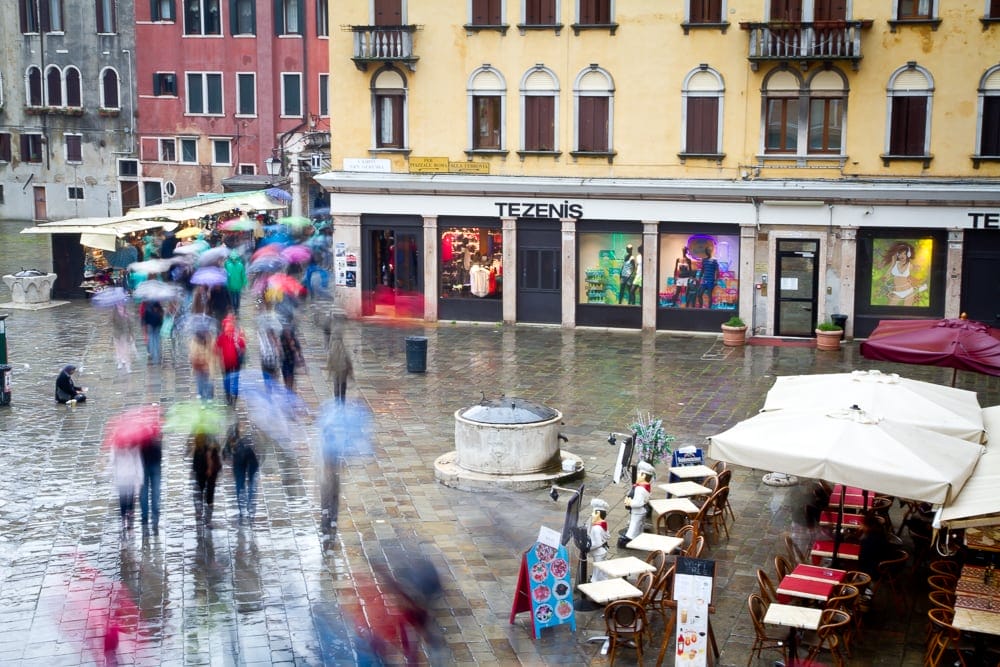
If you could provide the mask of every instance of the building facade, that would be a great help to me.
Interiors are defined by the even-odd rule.
[[[132,4],[103,0],[14,0],[0,4],[0,218],[30,220],[110,216],[122,213],[117,180],[118,161],[134,152],[134,63],[135,45]]]
[[[848,334],[866,335],[883,318],[969,315],[995,324],[999,281],[988,266],[1000,257],[1000,46],[999,3],[977,0],[864,3],[848,0],[763,0],[742,4],[713,0],[615,2],[611,0],[474,0],[452,3],[411,3],[404,0],[355,0],[336,4],[330,24],[350,28],[330,33],[330,72],[339,85],[331,101],[331,171],[316,178],[331,194],[338,298],[350,312],[424,318],[711,331],[737,313],[760,335],[807,336],[833,313],[849,314]]]

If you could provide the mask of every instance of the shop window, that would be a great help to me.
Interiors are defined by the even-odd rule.
[[[623,305],[637,305],[641,304],[643,251],[641,234],[584,232],[577,234],[580,271],[578,301],[582,304]]]
[[[934,238],[874,238],[872,242],[872,252],[871,281],[869,306],[911,307],[926,308],[930,306],[930,278],[932,274],[934,254]]]
[[[220,6],[220,0],[184,0],[184,35],[221,35]]]
[[[153,94],[156,96],[162,96],[177,97],[177,87],[176,74],[171,72],[169,73],[158,72],[153,74]]]
[[[95,0],[96,6],[97,32],[101,34],[112,34],[117,33],[117,20],[115,4],[114,0]]]
[[[256,116],[256,73],[236,73],[237,97],[237,115],[244,116]]]
[[[720,235],[700,233],[668,233],[659,235],[659,282],[657,292],[658,308],[693,309],[736,310],[738,306],[739,290],[739,237],[735,235]]]
[[[557,24],[557,0],[523,0],[525,13],[524,20],[525,25],[549,26]]]
[[[681,153],[689,155],[721,155],[721,135],[724,85],[720,73],[704,65],[688,74],[683,85],[682,94],[683,103],[684,143],[681,148]]]
[[[117,71],[112,68],[105,68],[100,75],[100,83],[101,107],[108,109],[120,109],[120,104],[119,78]]]
[[[552,152],[557,150],[555,139],[557,135],[556,128],[556,106],[558,98],[558,82],[554,72],[540,65],[527,72],[522,80],[521,89],[523,128],[523,150],[529,152]]]
[[[481,26],[498,26],[502,25],[502,6],[503,0],[472,0],[472,4],[471,19],[472,25]]]
[[[504,149],[504,137],[501,129],[505,126],[505,102],[506,84],[501,72],[491,67],[484,67],[475,71],[470,78],[468,89],[470,121],[470,149],[474,151],[499,151]]]
[[[445,299],[461,298],[482,299],[500,299],[502,295],[503,274],[502,233],[500,229],[476,227],[454,227],[441,230],[440,263],[440,298]]]
[[[64,138],[67,162],[74,163],[82,163],[82,135],[76,134],[66,134]]]
[[[980,157],[1000,158],[1000,66],[994,66],[983,76],[979,88],[980,107],[978,153]]]
[[[575,153],[589,153],[606,154],[612,152],[612,128],[614,87],[610,74],[596,65],[592,65],[578,76],[574,85],[575,107],[577,126]]]
[[[374,143],[375,149],[405,149],[407,144],[406,129],[407,101],[406,79],[399,70],[387,66],[376,73],[372,83],[372,104]]]
[[[722,8],[723,0],[689,0],[688,4],[689,8],[689,15],[688,22],[692,24],[718,24],[722,22],[723,13]]]
[[[255,1],[251,0],[230,0],[230,20],[231,24],[230,28],[233,35],[256,35]]]
[[[933,85],[929,72],[911,62],[907,66],[896,71],[890,79],[888,89],[889,135],[886,139],[886,157],[925,157],[929,155],[929,143],[931,108]]]

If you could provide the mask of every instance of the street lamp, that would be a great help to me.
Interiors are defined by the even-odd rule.
[[[282,172],[282,160],[279,158],[274,156],[265,160],[265,165],[269,176],[280,176]]]

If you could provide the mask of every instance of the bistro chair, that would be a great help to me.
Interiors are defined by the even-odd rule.
[[[747,602],[749,614],[754,628],[755,635],[748,659],[747,666],[752,666],[755,655],[760,660],[762,650],[777,650],[781,652],[783,662],[787,663],[787,657],[786,634],[778,635],[770,634],[768,628],[763,621],[769,603],[761,596],[752,592],[748,597]]]
[[[872,583],[873,594],[887,587],[892,596],[897,612],[901,614],[905,608],[904,587],[902,579],[909,556],[908,552],[902,549],[896,549],[891,556],[878,564],[878,579]]]
[[[893,505],[894,500],[893,496],[876,495],[871,502],[871,510],[874,514],[883,518],[888,531],[895,533],[890,514],[890,511]]]
[[[823,607],[827,609],[839,609],[846,612],[850,615],[851,621],[847,627],[843,629],[842,635],[845,652],[849,658],[851,654],[851,648],[855,641],[860,635],[861,615],[859,608],[860,602],[860,593],[858,588],[849,584],[840,584],[833,595]]]
[[[802,564],[808,562],[806,558],[805,554],[795,541],[790,533],[785,533],[783,536],[787,557],[790,563],[794,565]]]
[[[645,561],[648,564],[656,568],[653,573],[655,585],[664,574],[668,565],[667,553],[661,550],[657,550],[650,552]]]
[[[845,647],[845,635],[851,623],[851,617],[849,613],[840,609],[828,609],[823,610],[819,627],[816,632],[817,642],[811,646],[806,659],[806,664],[812,664],[823,650],[829,651],[836,667],[844,667],[846,654],[841,650]]]
[[[957,585],[958,578],[952,575],[944,574],[933,574],[927,577],[927,583],[931,591],[940,591],[950,593],[955,593]]]
[[[701,480],[700,484],[710,490],[706,493],[700,494],[690,497],[690,499],[696,506],[701,507],[706,504],[717,489],[720,488],[719,479],[719,475],[714,475]]]
[[[651,611],[660,615],[664,623],[664,633],[673,626],[668,622],[671,613],[676,605],[672,599],[673,590],[674,566],[670,565],[665,571],[662,577],[656,580],[644,606],[648,617]]]
[[[774,565],[777,578],[779,582],[791,573],[794,567],[787,558],[779,554],[774,557]]]
[[[704,535],[697,536],[683,553],[684,557],[691,558],[700,558],[704,550],[706,541]]]
[[[932,608],[938,607],[948,610],[954,610],[957,594],[953,591],[931,590],[928,594],[928,599]]]
[[[778,594],[773,582],[764,570],[759,567],[756,572],[761,597],[763,597],[769,604],[778,600]]]
[[[732,475],[732,469],[727,469],[717,474],[719,488],[730,486]],[[728,494],[725,501],[725,509],[731,520],[735,522],[736,518],[735,514],[728,496]]]
[[[687,550],[694,541],[696,536],[695,526],[692,524],[688,524],[678,529],[674,535],[674,536],[683,540],[678,548],[679,553]]]
[[[610,646],[609,666],[613,664],[619,646],[629,647],[631,641],[637,652],[637,664],[641,664],[644,639],[647,632],[647,622],[645,610],[639,603],[631,600],[620,600],[609,603],[606,607],[604,615]]]
[[[671,535],[685,526],[688,522],[688,515],[682,510],[671,510],[657,516],[655,527],[655,532],[662,535]]]
[[[967,665],[960,645],[961,631],[952,626],[954,611],[938,608],[932,608],[928,610],[928,615],[932,628],[924,663],[928,667],[938,667],[942,664],[949,665],[956,663],[947,661],[942,663],[945,652],[954,651],[958,663],[963,667]]]
[[[730,488],[727,484],[726,486],[720,486],[710,499],[711,506],[706,514],[714,536],[721,540],[721,532],[725,533],[727,541],[730,539],[726,517],[726,506],[728,502]]]
[[[727,470],[727,462],[720,460],[715,463],[712,467],[716,474],[717,475],[721,474],[723,471]]]
[[[957,578],[961,575],[962,563],[956,560],[940,558],[930,562],[929,568],[932,574],[944,574],[953,576]]]

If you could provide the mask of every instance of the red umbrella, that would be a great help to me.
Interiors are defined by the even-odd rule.
[[[300,297],[305,295],[306,289],[302,284],[290,275],[282,273],[271,275],[267,280],[267,288],[276,290],[294,296]]]
[[[1000,377],[1000,331],[982,323],[963,318],[936,320],[883,320],[860,347],[862,356],[869,359],[912,364],[940,366],[954,369],[952,384],[954,386],[958,370],[969,370]]]
[[[149,405],[129,409],[113,417],[106,422],[104,446],[121,447],[138,446],[159,437],[162,432],[162,415],[159,405]]]

